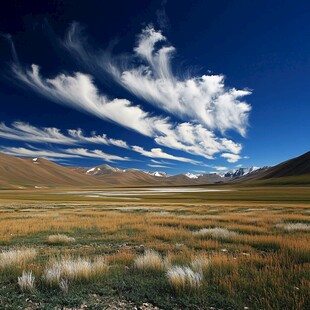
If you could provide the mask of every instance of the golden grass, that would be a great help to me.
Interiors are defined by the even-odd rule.
[[[165,261],[159,253],[153,250],[146,250],[144,254],[139,256],[135,258],[134,263],[134,265],[136,269],[145,271],[148,270],[155,270],[159,271],[163,269],[166,265]]]
[[[170,284],[175,290],[179,291],[183,291],[189,289],[197,289],[201,286],[203,278],[202,273],[199,271],[194,271],[188,266],[181,266],[175,265],[177,266],[172,266],[168,268],[167,275],[168,280]]]
[[[310,224],[300,223],[287,223],[283,224],[278,224],[275,226],[283,229],[287,231],[310,231]]]
[[[64,257],[60,259],[51,259],[45,269],[43,273],[43,279],[47,284],[51,286],[55,285],[62,286],[64,285],[63,279],[71,281],[88,282],[98,276],[102,276],[107,270],[107,266],[104,257],[98,257],[94,260],[90,260],[89,258],[76,258]]]
[[[237,233],[233,231],[227,230],[229,229],[218,227],[214,227],[216,228],[205,228],[201,229],[198,231],[193,232],[194,235],[199,237],[208,236],[215,239],[228,239],[232,237],[233,236],[237,235]]]
[[[273,205],[266,203],[237,202],[233,204],[209,203],[190,204],[182,203],[149,204],[131,203],[92,204],[81,207],[48,204],[42,205],[20,204],[0,209],[0,241],[7,244],[0,256],[0,270],[12,266],[32,270],[37,278],[43,276],[43,284],[59,287],[65,294],[75,282],[89,282],[101,277],[107,272],[108,267],[135,272],[141,270],[150,277],[154,271],[163,276],[176,291],[204,290],[210,286],[219,293],[232,298],[246,290],[256,301],[261,309],[276,309],[283,305],[283,300],[288,302],[292,309],[302,309],[306,303],[307,289],[310,280],[308,272],[310,261],[310,239],[308,227],[310,222],[310,211],[304,205],[282,204]],[[35,250],[27,249],[6,249],[9,244],[32,244],[43,258],[26,267],[35,257]],[[76,242],[47,241],[46,236],[52,233],[59,239],[66,234],[76,236]],[[53,244],[67,244],[61,248],[49,246]],[[105,259],[95,260],[98,255],[105,255]],[[299,288],[298,292],[293,291],[294,286]],[[16,282],[17,275],[12,279]]]
[[[67,237],[69,236],[62,234],[58,234],[56,235],[49,235],[47,239],[47,243],[50,244],[58,245],[74,243],[76,241],[75,238],[71,237]]]
[[[21,267],[26,265],[27,263],[35,258],[37,254],[35,249],[22,249],[20,250],[13,250],[3,251],[0,255],[0,269],[3,269],[11,267]]]

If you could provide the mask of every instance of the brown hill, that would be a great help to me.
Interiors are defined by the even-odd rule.
[[[141,171],[135,170],[128,170],[124,172],[122,171],[118,171],[113,173],[101,174],[97,174],[93,175],[93,177],[105,184],[109,185],[120,186],[140,186],[155,185],[159,185],[162,180],[159,180],[163,178],[161,178],[155,177],[147,174]]]
[[[288,160],[268,169],[263,177],[262,176],[263,179],[276,178],[282,177],[297,176],[303,175],[310,174],[310,152],[308,152],[298,157]]]
[[[0,154],[0,188],[10,188],[27,187],[31,186],[35,187],[58,186],[77,186],[100,185],[99,181],[89,176],[81,174],[66,167],[58,165],[48,160],[42,159],[19,158],[1,153]]]
[[[268,184],[276,184],[280,185],[291,184],[310,184],[310,151],[300,156],[289,160],[288,160],[277,165],[266,169],[262,169],[249,175],[242,177],[235,181],[235,183],[246,183],[253,184],[251,183]]]

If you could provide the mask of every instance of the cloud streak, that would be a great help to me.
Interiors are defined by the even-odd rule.
[[[131,56],[113,56],[109,53],[97,54],[91,53],[78,24],[74,23],[69,31],[64,44],[72,53],[90,69],[98,69],[111,75],[116,82],[138,97],[164,111],[184,120],[202,124],[206,128],[224,133],[228,130],[235,130],[245,137],[248,123],[248,115],[251,109],[250,105],[243,101],[243,97],[252,94],[248,89],[239,90],[232,88],[224,87],[224,75],[204,75],[196,77],[184,78],[174,75],[171,66],[171,60],[176,49],[167,43],[167,39],[160,31],[156,31],[152,26],[147,26],[138,37],[137,43]]]
[[[139,106],[134,106],[131,102],[126,99],[114,99],[110,100],[105,96],[101,94],[94,84],[91,76],[78,72],[73,75],[60,74],[55,77],[50,79],[46,79],[41,76],[39,67],[33,64],[30,70],[26,69],[14,64],[12,68],[15,75],[20,81],[38,93],[59,104],[73,108],[89,114],[95,115],[100,118],[133,130],[147,136],[153,136],[161,127],[166,125],[168,119],[160,117],[151,116],[146,112],[142,110]]]
[[[108,154],[100,150],[94,149],[96,150],[90,150],[83,148],[72,148],[52,150],[47,150],[35,148],[13,147],[1,147],[0,151],[9,155],[25,157],[40,157],[45,158],[51,160],[57,160],[69,158],[94,158],[101,159],[108,162],[121,161],[126,161],[131,160],[127,157],[122,157],[115,155]]]
[[[172,160],[189,163],[194,164],[198,164],[199,162],[188,158],[176,156],[171,155],[164,152],[159,148],[153,148],[149,151],[147,151],[141,147],[137,146],[133,146],[132,149],[137,152],[144,156],[152,158],[159,158]]]
[[[15,122],[9,127],[3,121],[0,125],[0,138],[18,141],[37,143],[47,143],[72,145],[88,143],[110,145],[125,148],[147,157],[168,159],[178,161],[192,163],[197,163],[197,161],[192,160],[182,157],[175,156],[164,152],[160,149],[152,149],[151,151],[147,151],[138,146],[131,146],[122,140],[108,138],[105,134],[101,135],[97,135],[95,132],[90,136],[85,136],[81,129],[71,129],[67,130],[67,135],[63,134],[58,128],[48,127],[39,128],[23,122]],[[66,149],[66,153],[77,154],[85,157],[96,157],[100,158],[102,157],[106,160],[120,160],[119,157],[113,158],[113,155],[105,154],[101,153],[98,149],[91,153],[87,149],[83,148],[71,149]],[[21,150],[27,153],[25,149]]]
[[[126,148],[130,148],[125,141],[117,139],[109,138],[106,134],[98,135],[94,131],[91,136],[86,136],[81,129],[71,129],[67,130],[67,135],[63,134],[60,129],[53,127],[44,127],[42,128],[36,127],[24,122],[13,122],[11,126],[7,126],[4,122],[0,122],[0,138],[14,140],[19,141],[23,141],[35,143],[45,143],[64,144],[68,145],[73,144],[92,143],[108,145],[113,145],[119,147]]]

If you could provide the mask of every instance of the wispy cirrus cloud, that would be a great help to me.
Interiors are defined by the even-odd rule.
[[[0,138],[8,139],[12,140],[36,143],[46,143],[63,144],[67,145],[74,144],[91,143],[109,145],[113,145],[119,147],[125,148],[129,148],[126,142],[122,140],[110,138],[105,134],[99,135],[93,131],[91,136],[86,136],[81,129],[68,129],[66,134],[62,133],[60,129],[53,127],[44,127],[40,128],[24,122],[13,122],[11,126],[7,126],[4,122],[0,122]]]
[[[134,105],[126,99],[114,99],[109,101],[104,95],[100,95],[90,76],[80,73],[69,75],[59,74],[55,78],[51,79],[41,77],[38,66],[32,65],[32,70],[27,70],[16,64],[14,64],[12,68],[15,75],[20,81],[38,93],[57,103],[77,109],[97,116],[125,127],[136,131],[146,136],[153,137],[155,142],[163,146],[212,159],[214,154],[224,151],[235,153],[240,153],[242,146],[226,138],[217,138],[214,133],[200,125],[196,125],[189,123],[173,124],[168,117],[155,116],[151,116],[140,107]],[[72,130],[69,133],[71,137],[82,137],[80,132]],[[118,144],[125,145],[121,140],[115,140],[114,145]],[[102,138],[96,137],[91,137],[87,139],[97,140]]]
[[[74,155],[78,155],[82,157],[88,157],[102,159],[108,162],[119,161],[126,161],[131,160],[127,157],[123,157],[106,153],[101,150],[96,149],[94,150],[89,150],[85,148],[69,148],[64,150],[65,152],[66,153]]]
[[[146,165],[152,168],[158,168],[171,169],[175,169],[173,168],[172,167],[158,164],[148,164]]]
[[[165,152],[160,149],[153,149],[150,151],[145,151],[142,147],[129,145],[125,142],[126,141],[108,138],[105,134],[101,135],[97,135],[94,131],[91,136],[86,136],[81,129],[71,129],[67,130],[67,135],[63,134],[60,129],[56,128],[46,127],[41,128],[33,126],[27,123],[21,122],[13,122],[9,128],[3,121],[0,125],[0,138],[33,143],[48,143],[70,145],[89,143],[109,145],[112,145],[128,149],[129,150],[134,151],[144,156],[149,157],[169,159],[178,161],[195,163],[197,162],[186,158],[172,155]],[[78,155],[85,157],[92,157],[103,158],[106,160],[120,160],[118,156],[106,154],[99,150],[95,150],[91,152],[85,148],[70,148],[65,150],[66,153]],[[20,153],[29,151],[29,155],[33,153],[32,151],[23,148],[19,148]],[[170,164],[166,162],[159,162],[154,160],[155,163],[159,164]],[[16,147],[14,150],[17,151]]]
[[[177,161],[190,163],[194,164],[198,164],[199,162],[188,158],[176,156],[163,152],[162,149],[158,148],[153,148],[149,151],[148,151],[143,148],[139,146],[133,146],[132,149],[137,152],[144,156],[152,158],[161,158],[173,160]]]
[[[100,150],[94,149],[96,150],[90,150],[83,148],[72,148],[51,150],[47,150],[38,148],[12,147],[0,147],[0,152],[5,153],[9,155],[24,157],[39,157],[48,159],[53,160],[59,160],[69,158],[94,158],[101,159],[108,162],[121,161],[127,161],[131,158],[118,156],[116,155],[108,154]]]
[[[81,157],[77,154],[68,154],[64,152],[60,151],[55,151],[40,149],[33,148],[33,149],[21,147],[2,147],[1,146],[0,151],[9,155],[24,157],[40,157],[48,159],[53,159],[74,158],[78,158]]]
[[[55,77],[50,79],[44,78],[40,75],[40,70],[38,66],[33,64],[30,70],[23,68],[17,64],[13,64],[12,69],[15,76],[26,85],[38,93],[59,104],[73,108],[89,114],[95,115],[100,118],[133,130],[147,136],[153,136],[163,126],[167,126],[167,118],[152,116],[148,113],[144,111],[138,106],[136,106],[126,99],[108,99],[105,95],[101,94],[93,82],[93,78],[89,75],[78,72],[72,75],[60,74]]]
[[[252,107],[241,99],[245,96],[250,95],[251,91],[247,89],[239,90],[224,86],[224,75],[206,75],[183,78],[174,74],[171,67],[171,60],[176,49],[171,45],[167,44],[167,39],[161,32],[156,30],[150,25],[146,27],[138,37],[137,43],[131,56],[115,56],[107,52],[94,54],[84,38],[79,24],[73,23],[67,35],[64,45],[82,62],[90,69],[95,71],[100,75],[99,69],[102,75],[109,74],[113,77],[115,81],[132,93],[166,112],[170,113],[181,119],[198,123],[211,130],[218,130],[223,133],[228,130],[235,130],[245,137],[248,121],[248,115]]]
[[[33,64],[30,68],[22,67],[16,56],[12,68],[13,74],[18,81],[45,97],[59,104],[93,115],[151,138],[158,145],[211,159],[218,153],[222,153],[229,162],[236,159],[241,151],[243,145],[218,134],[217,131],[223,134],[228,130],[235,130],[245,136],[250,105],[240,99],[252,92],[245,90],[239,90],[225,87],[223,75],[204,75],[200,77],[183,78],[174,75],[171,66],[171,59],[175,48],[167,43],[166,39],[162,33],[151,26],[146,27],[139,36],[133,55],[126,58],[112,56],[107,53],[100,54],[92,51],[86,44],[82,37],[78,24],[73,24],[66,38],[65,46],[98,77],[105,75],[112,76],[115,80],[132,93],[161,109],[164,113],[168,113],[187,121],[182,123],[173,122],[168,115],[155,115],[145,111],[141,106],[137,105],[126,99],[110,98],[100,92],[91,75],[78,72],[71,74],[65,74],[61,73],[52,78],[46,78],[41,75],[39,66]],[[56,130],[50,133],[43,129],[38,135],[37,139],[55,141],[59,137],[67,140],[69,145],[74,140],[112,145],[129,148],[126,141],[95,135],[86,138],[80,130],[70,130],[65,137],[60,137],[62,133]],[[224,154],[236,155],[233,159]],[[173,157],[186,158],[167,154]],[[15,55],[14,44],[12,43]]]

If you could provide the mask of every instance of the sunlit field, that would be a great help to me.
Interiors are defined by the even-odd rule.
[[[136,306],[145,309],[235,309],[310,309],[310,188],[305,187],[285,188],[271,188],[242,189],[234,188],[228,191],[200,192],[190,191],[168,194],[131,195],[118,197],[87,197],[57,190],[37,191],[32,193],[3,191],[0,195],[0,309],[51,309],[64,307],[81,309],[85,306],[91,309],[132,309]]]

